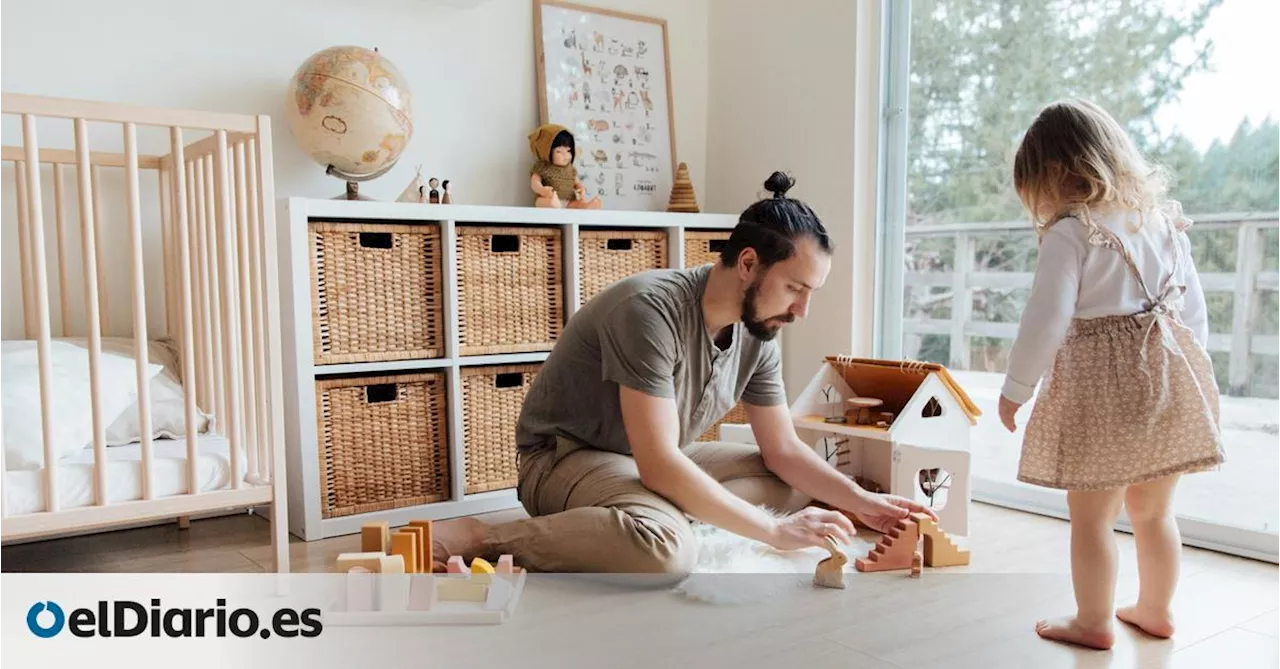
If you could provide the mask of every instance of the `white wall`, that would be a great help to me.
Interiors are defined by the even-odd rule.
[[[784,376],[792,400],[816,371],[823,356],[851,352],[869,354],[874,221],[855,200],[855,176],[868,174],[854,156],[866,147],[855,147],[855,52],[858,3],[833,0],[780,3],[763,0],[713,0],[709,17],[710,79],[708,139],[708,201],[713,210],[738,212],[765,194],[762,183],[775,169],[789,172],[798,183],[788,195],[810,203],[828,230],[836,247],[828,282],[812,299],[809,317],[784,329]]]
[[[212,3],[187,0],[27,0],[5,2],[0,45],[0,78],[4,91],[152,105],[272,115],[275,137],[275,168],[277,196],[332,197],[344,188],[295,146],[283,117],[285,91],[296,68],[314,52],[339,43],[376,47],[406,75],[414,98],[415,134],[398,165],[384,177],[361,185],[362,192],[376,199],[394,199],[413,177],[415,165],[423,165],[424,173],[450,179],[456,203],[526,206],[531,200],[527,176],[531,160],[526,136],[538,123],[531,0],[489,0],[469,9],[426,0],[221,0]],[[678,158],[688,162],[696,186],[705,181],[708,78],[707,25],[709,0],[584,0],[589,4],[667,19]],[[12,204],[4,203],[5,283],[4,337],[21,336],[13,315],[20,317]],[[3,135],[5,145],[21,144],[17,123],[6,118]],[[12,201],[12,170],[5,168],[2,195]],[[155,185],[144,183],[143,197],[153,196]],[[121,287],[128,277],[111,278]],[[130,320],[125,311],[117,322]]]

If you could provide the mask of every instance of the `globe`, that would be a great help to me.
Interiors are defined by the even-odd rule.
[[[410,90],[398,69],[377,51],[355,46],[335,46],[318,52],[307,59],[294,74],[286,102],[286,118],[295,141],[314,161],[326,167],[327,172],[348,182],[347,198],[359,198],[356,182],[375,178],[385,173],[397,162],[412,136],[413,128]]]

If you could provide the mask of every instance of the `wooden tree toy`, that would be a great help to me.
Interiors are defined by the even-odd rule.
[[[667,211],[669,212],[696,213],[700,211],[686,162],[680,162],[677,169]]]

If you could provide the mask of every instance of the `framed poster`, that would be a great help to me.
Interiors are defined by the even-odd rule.
[[[606,210],[665,211],[672,188],[676,162],[667,26],[665,20],[549,0],[534,0],[534,24],[539,103],[541,123],[557,123],[569,129],[575,136],[575,165],[589,197],[599,195]]]

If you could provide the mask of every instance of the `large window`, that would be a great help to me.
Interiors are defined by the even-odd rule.
[[[1009,434],[998,424],[996,405],[1008,355],[1032,281],[1036,258],[1035,236],[1011,187],[1010,164],[1021,133],[1045,103],[1077,94],[1094,100],[1118,117],[1145,151],[1179,177],[1173,193],[1196,223],[1190,233],[1210,312],[1210,350],[1222,396],[1222,419],[1228,462],[1221,471],[1187,477],[1179,489],[1178,508],[1185,535],[1206,543],[1274,555],[1280,505],[1276,430],[1280,417],[1277,342],[1278,156],[1280,104],[1268,58],[1279,13],[1274,0],[912,0],[886,3],[886,89],[889,100],[885,122],[883,251],[881,354],[946,363],[985,412],[974,438],[975,495],[1062,509],[1061,496],[1015,482],[1022,434]]]

